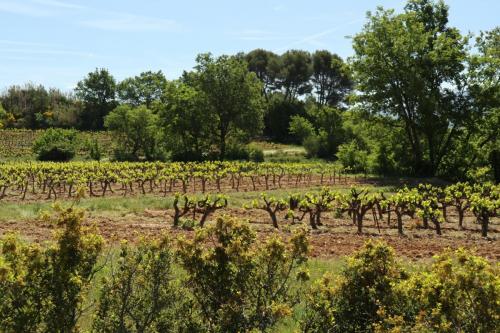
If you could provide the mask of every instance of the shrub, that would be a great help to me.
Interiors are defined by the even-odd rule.
[[[102,157],[101,149],[98,141],[96,140],[98,139],[92,139],[94,140],[89,140],[86,145],[88,150],[90,159],[97,161],[100,161]]]
[[[94,228],[87,228],[82,226],[83,212],[72,209],[63,209],[57,208],[56,224],[61,228],[56,235],[57,242],[47,248],[43,248],[35,244],[24,244],[12,236],[5,237],[0,243],[0,308],[0,332],[71,332],[75,331],[78,320],[83,311],[83,296],[94,277],[96,272],[96,263],[102,248],[103,242],[102,238],[96,235]]]
[[[224,158],[227,160],[248,160],[249,158],[249,152],[246,146],[245,145],[234,142],[230,142],[226,148],[226,152]]]
[[[336,280],[326,276],[314,286],[306,304],[306,312],[301,324],[303,332],[371,332],[374,324],[382,320],[382,310],[391,315],[400,315],[400,298],[394,287],[405,275],[395,260],[393,250],[385,244],[368,241],[360,251],[348,258],[347,266]]]
[[[181,287],[174,279],[172,267],[173,263],[173,255],[168,238],[164,237],[158,240],[142,240],[138,246],[129,246],[126,242],[122,243],[117,266],[112,268],[111,272],[104,279],[97,303],[97,309],[93,322],[92,331],[97,332],[196,332],[192,315],[192,307]]]
[[[1,103],[0,104],[0,129],[6,127],[7,112],[4,109]]]
[[[272,238],[263,245],[255,249],[255,235],[248,226],[233,219],[222,218],[212,227],[198,231],[194,241],[181,240],[179,244],[179,255],[181,264],[188,272],[187,284],[196,299],[204,321],[211,332],[245,332],[253,329],[265,332],[274,326],[278,320],[291,314],[292,308],[299,300],[298,291],[301,282],[308,276],[300,269],[307,259],[308,243],[303,231],[296,233],[292,239],[290,248],[277,238]],[[212,242],[213,247],[206,248],[206,241]],[[292,283],[294,274],[300,283]]]
[[[313,124],[303,117],[296,115],[291,117],[289,126],[289,130],[290,134],[296,138],[296,142],[299,143],[303,142],[307,138],[311,136],[315,135],[315,130]]]
[[[383,176],[387,176],[394,175],[398,174],[398,166],[396,161],[394,152],[391,151],[386,143],[380,143],[376,148],[368,157],[369,169],[378,174]]]
[[[257,162],[264,162],[264,153],[262,149],[256,146],[250,145],[248,148],[248,157],[250,161]]]
[[[354,172],[367,172],[368,166],[368,151],[364,150],[359,147],[355,140],[354,140],[349,143],[342,144],[338,147],[338,151],[336,155],[339,160],[343,166],[348,168]]]
[[[413,314],[412,320],[402,321],[390,316],[378,327],[379,332],[403,331],[420,332],[441,332],[445,333],[458,332],[495,332],[498,328],[498,323],[500,319],[500,281],[498,266],[494,267],[485,259],[473,255],[469,250],[459,249],[454,252],[449,250],[436,257],[430,270],[416,273],[407,281],[398,287],[402,293],[406,294]]]
[[[264,154],[262,150],[258,147],[254,145],[245,145],[238,143],[234,142],[230,142],[227,147],[225,157],[226,160],[248,160],[256,162],[264,162]]]
[[[306,151],[307,157],[311,158],[313,157],[317,157],[321,147],[320,137],[316,135],[311,135],[303,140],[303,144],[304,148]]]
[[[36,139],[33,146],[33,152],[37,155],[37,159],[43,161],[67,161],[73,158],[75,154],[76,137],[77,133],[72,130],[49,128],[41,136]]]

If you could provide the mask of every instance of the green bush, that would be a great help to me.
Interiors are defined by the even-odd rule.
[[[179,243],[179,256],[181,264],[187,272],[187,285],[197,301],[203,320],[210,332],[247,332],[254,329],[260,332],[269,331],[280,319],[290,315],[293,307],[299,300],[300,282],[307,278],[307,274],[300,270],[307,259],[308,245],[304,232],[299,232],[292,237],[289,248],[277,238],[272,238],[262,245],[256,246],[255,234],[248,226],[233,219],[218,219],[216,225],[205,230],[199,230],[193,241],[183,240]],[[214,245],[209,249],[206,245],[207,241]],[[292,280],[298,279],[298,283]]]
[[[6,120],[8,116],[6,111],[4,109],[1,103],[0,104],[0,129],[4,129],[2,128],[6,127]]]
[[[400,314],[400,298],[395,289],[395,285],[404,278],[405,274],[395,260],[392,248],[383,243],[369,242],[364,245],[363,249],[348,258],[346,267],[337,279],[325,277],[315,285],[306,303],[306,313],[301,323],[303,332],[371,332],[374,324],[382,320],[382,311],[392,315]]]
[[[76,131],[72,130],[49,128],[41,136],[36,139],[33,146],[33,152],[37,155],[37,159],[43,161],[66,161],[70,160],[74,157],[76,148],[76,139],[77,135]]]
[[[229,143],[226,149],[226,153],[224,158],[227,160],[249,160],[249,151],[245,145],[237,143],[233,142]]]
[[[193,307],[180,284],[174,280],[173,265],[173,255],[168,238],[162,237],[161,239],[152,241],[143,239],[138,246],[122,243],[117,266],[113,267],[109,275],[104,278],[97,302],[97,310],[93,321],[92,332],[197,332],[196,328],[200,323],[194,324],[192,313]]]
[[[83,311],[83,296],[94,277],[96,272],[96,263],[103,245],[103,239],[95,234],[95,229],[82,226],[83,212],[70,209],[57,209],[58,214],[55,222],[60,229],[56,237],[57,242],[45,248],[35,244],[24,244],[12,236],[8,236],[0,241],[0,324],[0,332],[74,332],[77,327],[77,322]]]
[[[250,145],[248,148],[248,157],[250,161],[257,162],[264,162],[264,153],[262,149],[256,146]]]
[[[90,159],[97,161],[100,161],[102,157],[102,155],[101,148],[97,139],[92,139],[94,140],[89,140],[86,144]]]
[[[342,144],[338,147],[338,151],[336,155],[338,159],[342,164],[343,166],[348,168],[354,172],[368,172],[368,151],[361,149],[355,140],[354,140],[349,143]]]
[[[317,157],[319,152],[321,148],[321,144],[319,136],[316,135],[312,135],[305,138],[302,144],[306,152],[307,157],[311,158],[313,157]]]
[[[478,332],[496,332],[500,318],[500,281],[498,266],[492,266],[486,259],[475,256],[468,250],[460,249],[453,251],[449,250],[436,257],[429,270],[416,270],[411,274],[406,273],[395,261],[393,250],[383,243],[376,243],[369,241],[361,251],[348,258],[347,266],[339,276],[334,278],[326,276],[313,286],[305,304],[305,314],[301,322],[302,332],[371,332],[380,333],[423,332],[427,333]]]
[[[301,143],[307,138],[311,136],[315,135],[315,130],[313,124],[302,116],[295,115],[291,117],[289,127],[289,131],[292,136],[296,139],[296,143]]]
[[[408,280],[398,286],[399,291],[407,297],[407,313],[413,314],[411,319],[404,320],[400,317],[387,315],[386,319],[380,324],[376,325],[378,332],[438,332],[442,333],[463,332],[497,332],[500,318],[500,278],[498,266],[493,266],[485,259],[474,255],[469,250],[459,249],[455,251],[449,250],[436,257],[430,269],[422,272],[417,272]]]

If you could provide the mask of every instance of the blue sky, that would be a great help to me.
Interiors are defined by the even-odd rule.
[[[351,55],[350,40],[345,37],[360,31],[365,19],[366,11],[375,9],[377,5],[401,10],[406,1],[382,0],[311,0],[307,1],[291,0],[256,0],[248,1],[226,0],[184,0],[180,1],[152,0],[0,0],[0,90],[12,84],[22,84],[29,81],[66,90],[71,90],[81,78],[97,67],[106,67],[119,80],[146,70],[162,70],[169,79],[177,78],[183,70],[193,68],[195,55],[209,51],[215,54],[232,54],[257,48],[265,48],[279,53],[292,48],[310,50],[327,49],[344,57]],[[466,32],[476,33],[482,30],[488,30],[500,24],[500,0],[448,0],[451,24]]]

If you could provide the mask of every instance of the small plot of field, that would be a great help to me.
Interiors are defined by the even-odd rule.
[[[296,145],[289,145],[277,143],[268,142],[264,141],[255,141],[250,144],[263,150],[265,161],[297,161],[306,160],[306,152],[304,147]]]

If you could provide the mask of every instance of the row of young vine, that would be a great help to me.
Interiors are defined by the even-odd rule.
[[[347,192],[339,192],[324,186],[320,191],[301,194],[291,194],[283,198],[272,196],[266,193],[262,193],[260,199],[244,205],[245,209],[259,209],[267,212],[274,228],[279,228],[282,221],[278,221],[280,215],[294,223],[298,223],[307,218],[308,223],[313,230],[322,225],[322,215],[332,211],[337,217],[347,214],[357,228],[358,233],[363,233],[363,223],[367,214],[371,213],[374,221],[380,230],[380,221],[386,220],[389,226],[391,222],[391,214],[396,217],[398,233],[404,235],[404,217],[417,218],[421,220],[423,228],[428,229],[432,226],[438,235],[442,234],[441,224],[448,220],[448,210],[455,208],[458,215],[458,225],[461,230],[464,226],[464,216],[469,213],[475,216],[477,222],[481,227],[481,233],[483,237],[487,237],[491,219],[498,216],[500,208],[500,186],[489,183],[481,184],[458,183],[445,187],[438,187],[427,184],[421,184],[413,188],[404,187],[391,195],[381,192],[371,192],[367,189],[360,189],[353,187]],[[173,204],[174,210],[173,220],[174,226],[179,226],[182,218],[188,217],[192,220],[199,218],[199,226],[203,226],[208,217],[213,213],[228,206],[228,196],[221,194],[214,195],[210,194],[200,197],[183,194],[176,194]]]
[[[215,192],[261,190],[318,185],[328,185],[338,183],[346,183],[348,179],[345,169],[333,164],[317,163],[266,163],[238,162],[169,163],[158,162],[142,163],[116,162],[81,162],[59,163],[45,162],[37,163],[25,162],[0,164],[0,200],[8,197],[21,200],[31,197],[47,199],[73,198],[78,189],[84,188],[89,196],[104,196],[112,194],[126,195],[143,194],[169,195],[178,192]]]

